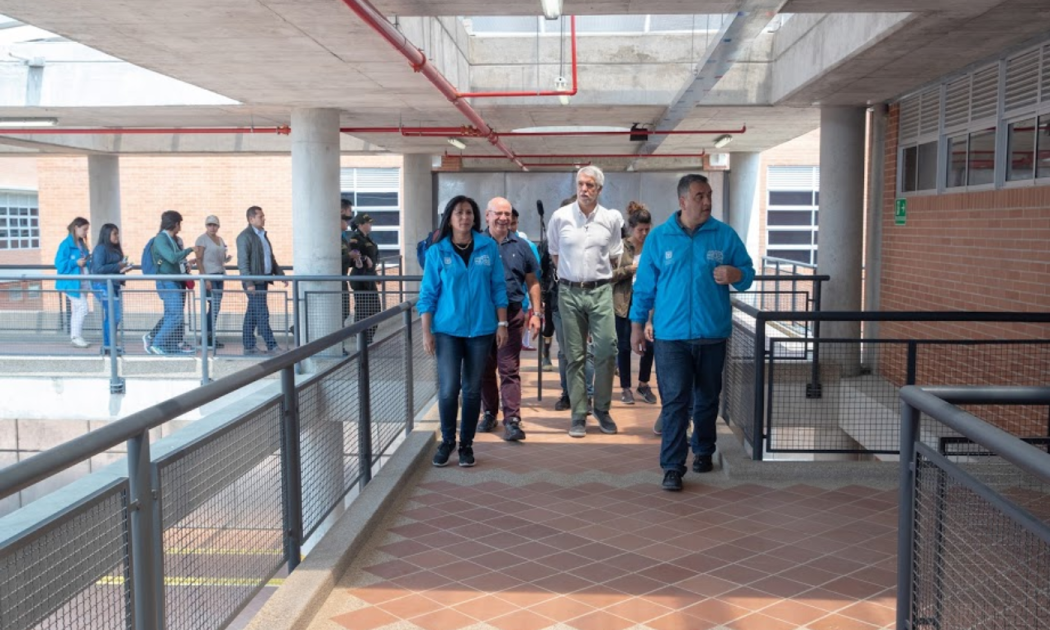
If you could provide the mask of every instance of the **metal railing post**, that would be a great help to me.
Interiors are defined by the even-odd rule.
[[[367,344],[365,330],[357,333],[358,357],[358,388],[359,410],[359,425],[358,430],[360,486],[362,490],[370,482],[372,474],[371,403],[369,361],[369,348]]]
[[[116,313],[116,304],[117,296],[115,292],[116,284],[112,279],[106,279],[106,292],[107,298],[105,302],[107,323],[107,331],[109,339],[110,389],[110,394],[121,394],[125,392],[125,381],[119,374]]]
[[[752,451],[752,459],[758,461],[763,460],[764,422],[764,367],[766,334],[765,333],[765,320],[760,312],[755,320],[754,371],[754,395]]]
[[[906,385],[916,385],[917,354],[917,342],[914,340],[908,340],[907,345],[906,372]]]
[[[293,322],[292,326],[293,334],[293,343],[296,348],[301,347],[301,333],[300,329],[303,324],[300,318],[300,301],[299,282],[294,276],[292,280],[293,310]],[[296,363],[296,373],[302,373],[302,363]]]
[[[282,407],[281,455],[283,499],[284,551],[290,573],[299,565],[301,558],[301,546],[303,529],[302,508],[302,486],[299,412],[294,370],[290,367],[281,370]]]
[[[209,347],[208,339],[210,334],[215,337],[207,317],[209,304],[208,292],[206,288],[207,281],[199,281],[200,299],[200,347],[201,369],[201,386],[206,385],[211,381],[210,376],[208,351]]]
[[[815,320],[812,327],[814,341],[813,346],[811,368],[811,381],[807,390],[807,398],[822,398],[822,386],[820,378],[820,320]],[[814,281],[814,304],[815,312],[820,312],[821,308],[821,293],[822,281]]]
[[[414,380],[413,359],[412,310],[408,309],[402,313],[403,324],[405,328],[405,339],[404,374],[406,406],[406,434],[410,433],[414,428]]]
[[[163,597],[163,581],[162,568],[157,562],[155,543],[155,531],[160,525],[155,518],[149,436],[149,432],[145,431],[127,441],[127,457],[130,499],[129,503],[132,557],[132,583],[134,622],[134,630],[162,630],[164,626],[159,604]]]
[[[897,588],[897,630],[906,630],[910,627],[912,600],[913,572],[915,497],[916,470],[915,465],[915,446],[920,434],[920,412],[905,401],[901,401],[900,482],[899,494]]]

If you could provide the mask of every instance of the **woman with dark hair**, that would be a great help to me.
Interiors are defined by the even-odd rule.
[[[90,270],[90,249],[88,243],[89,220],[77,216],[67,227],[68,235],[60,244],[55,256],[54,263],[57,273],[61,276],[74,276],[86,273]],[[73,278],[57,280],[54,288],[65,293],[71,305],[70,332],[72,345],[78,348],[87,348],[91,344],[83,339],[83,324],[88,311],[87,296],[83,294],[82,280]]]
[[[424,272],[417,308],[421,314],[424,348],[429,355],[437,354],[439,386],[438,400],[442,440],[433,459],[433,466],[444,467],[456,445],[456,426],[458,399],[462,387],[462,404],[458,454],[460,467],[475,466],[472,444],[480,412],[482,375],[494,337],[498,348],[507,341],[507,311],[508,301],[502,262],[497,242],[481,232],[481,213],[474,199],[460,195],[450,200],[444,209],[436,242],[426,250]]]
[[[148,350],[152,354],[186,354],[192,352],[192,348],[182,343],[185,293],[185,285],[182,281],[163,280],[156,282],[164,305],[163,323]],[[186,274],[188,269],[186,258],[195,249],[182,247],[177,235],[181,229],[182,215],[176,211],[170,210],[162,213],[160,230],[154,238],[152,254],[157,263],[158,274],[171,275]]]
[[[124,255],[120,241],[119,227],[108,222],[101,227],[97,243],[91,257],[90,270],[92,274],[124,274],[133,267]],[[109,309],[108,300],[113,297],[114,329],[119,328],[122,318],[122,310],[120,294],[125,281],[112,281],[112,296],[106,280],[95,280],[91,283],[93,291],[101,306],[103,321],[103,346],[101,350],[103,354],[113,351],[110,339]],[[117,347],[115,351],[119,355],[124,353],[123,348]]]
[[[652,218],[645,205],[632,200],[627,207],[628,216],[626,223],[627,236],[624,240],[624,251],[616,268],[613,273],[613,293],[618,349],[617,359],[620,382],[622,390],[621,401],[626,404],[634,404],[635,400],[631,389],[631,323],[628,317],[633,294],[633,284],[637,267],[637,260],[640,256],[643,245],[652,227]],[[647,341],[646,350],[640,360],[638,392],[645,402],[655,404],[657,400],[648,382],[650,378],[654,359],[654,349],[652,341]]]

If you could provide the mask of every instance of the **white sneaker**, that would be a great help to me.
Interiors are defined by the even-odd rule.
[[[79,348],[88,348],[91,344],[86,341],[81,337],[72,337],[71,340],[72,345]]]

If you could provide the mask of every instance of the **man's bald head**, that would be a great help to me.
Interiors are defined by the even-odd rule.
[[[500,197],[495,197],[488,202],[486,209],[486,222],[488,225],[490,233],[501,238],[506,236],[508,230],[510,225],[512,214],[512,205],[507,199]]]

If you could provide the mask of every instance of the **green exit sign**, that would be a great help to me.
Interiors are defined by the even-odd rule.
[[[903,198],[895,199],[895,225],[899,226],[903,226],[906,224],[907,212],[907,200]]]

